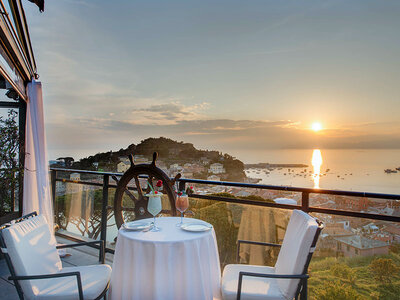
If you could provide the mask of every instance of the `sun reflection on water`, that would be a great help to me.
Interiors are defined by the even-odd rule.
[[[313,151],[312,160],[313,172],[314,188],[319,188],[320,179],[321,173],[321,166],[323,162],[322,155],[320,149],[314,149]]]

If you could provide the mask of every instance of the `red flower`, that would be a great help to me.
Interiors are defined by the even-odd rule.
[[[178,195],[180,196],[184,193],[181,192],[179,192]]]
[[[153,192],[156,194],[158,194],[158,191]]]
[[[193,186],[190,186],[190,189],[193,190],[194,189]]]
[[[156,184],[157,187],[162,187],[163,183],[163,181],[162,180],[158,180]]]

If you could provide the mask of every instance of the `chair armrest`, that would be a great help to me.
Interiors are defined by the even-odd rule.
[[[97,244],[100,244],[100,250],[99,257],[99,261],[104,264],[105,262],[105,244],[103,240],[99,240],[97,241],[81,242],[72,244],[60,245],[56,246],[57,249],[71,248],[81,246],[85,246]]]
[[[237,252],[236,261],[238,264],[239,260],[240,246],[242,243],[245,244],[259,245],[264,246],[281,247],[281,246],[282,245],[278,244],[263,242],[254,241],[244,240],[238,240]]]
[[[299,279],[302,281],[306,282],[310,275],[306,274],[292,274],[288,275],[278,274],[265,274],[261,273],[245,272],[239,272],[239,276],[237,294],[237,300],[240,300],[241,296],[241,292],[242,286],[243,276],[259,277],[266,278],[270,278],[289,279]]]
[[[103,240],[100,240],[96,241],[82,242],[71,244],[59,245],[55,247],[58,249],[69,248],[81,246],[96,244],[104,244],[104,242]]]
[[[58,278],[63,277],[76,276],[78,288],[79,298],[79,300],[83,300],[83,294],[81,277],[80,272],[65,272],[65,273],[45,274],[41,275],[37,275],[17,276],[11,276],[7,278],[10,280],[15,280],[13,281],[20,280],[30,280],[47,279]]]

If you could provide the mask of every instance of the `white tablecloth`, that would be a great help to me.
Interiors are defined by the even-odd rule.
[[[220,284],[221,272],[218,252],[214,229],[204,232],[187,232],[175,226],[181,219],[177,217],[163,217],[156,220],[156,225],[162,229],[158,232],[142,232],[119,230],[113,264],[113,269],[109,294],[112,300],[138,299],[143,300],[159,299],[166,300],[193,300],[220,299]],[[203,222],[195,219],[184,218],[184,222]]]

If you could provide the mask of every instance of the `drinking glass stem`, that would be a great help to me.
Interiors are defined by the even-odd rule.
[[[154,220],[153,223],[153,227],[156,227],[156,218],[157,217],[153,216]]]
[[[180,222],[182,226],[183,222],[183,212],[181,212],[181,222]]]

